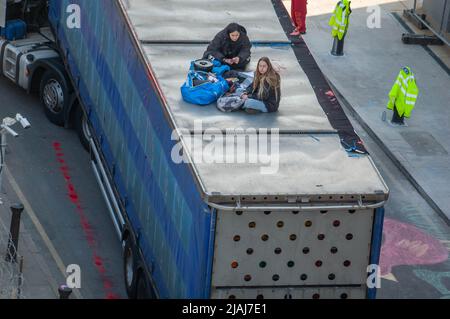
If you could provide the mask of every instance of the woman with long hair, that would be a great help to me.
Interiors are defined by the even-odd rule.
[[[247,92],[242,95],[242,99],[245,101],[243,108],[246,112],[251,114],[258,113],[270,113],[277,112],[278,110],[281,98],[281,78],[278,72],[273,67],[272,63],[268,57],[262,57],[258,62],[257,69],[255,72],[254,81],[247,91]]]

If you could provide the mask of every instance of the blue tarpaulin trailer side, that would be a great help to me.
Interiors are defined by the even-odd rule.
[[[165,111],[163,98],[158,90],[153,76],[139,53],[139,48],[117,2],[108,0],[93,1],[89,0],[51,0],[49,18],[65,63],[93,129],[93,134],[100,149],[126,212],[126,217],[133,229],[146,264],[151,273],[157,296],[163,298],[210,298],[212,256],[214,233],[213,229],[214,215],[202,199],[202,193],[188,164],[176,165],[171,158],[171,151],[176,142],[171,139],[173,124]],[[67,23],[67,6],[77,4],[81,9],[81,28],[68,28]]]

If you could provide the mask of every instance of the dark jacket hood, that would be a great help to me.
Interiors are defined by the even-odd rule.
[[[236,31],[241,32],[239,33],[243,34],[247,35],[247,30],[242,26],[236,23],[230,23],[223,31],[228,35]]]

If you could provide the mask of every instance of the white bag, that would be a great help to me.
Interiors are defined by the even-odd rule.
[[[231,94],[229,95],[225,95],[218,99],[217,103],[217,107],[220,111],[225,112],[231,112],[239,110],[244,105],[245,101],[241,99],[240,94]]]

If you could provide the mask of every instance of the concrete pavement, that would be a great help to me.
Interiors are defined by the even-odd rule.
[[[328,21],[336,1],[325,1],[310,3],[307,34],[303,37],[322,70],[332,84],[345,98],[357,116],[384,146],[386,151],[411,180],[433,207],[448,223],[450,215],[450,156],[450,75],[430,55],[422,46],[404,45],[401,41],[401,34],[407,32],[392,13],[395,12],[401,15],[403,10],[411,6],[412,1],[352,1],[353,7],[349,30],[345,43],[345,57],[335,57],[330,54],[332,42]],[[394,127],[382,120],[382,112],[386,110],[389,92],[400,69],[404,65],[410,66],[415,74],[420,91],[420,96],[407,127]],[[373,5],[379,4],[381,23],[379,28],[369,29],[366,21],[370,15],[367,11],[367,4]],[[447,57],[445,48],[439,48],[439,55],[446,61]],[[386,117],[390,119],[392,114],[389,110]]]

